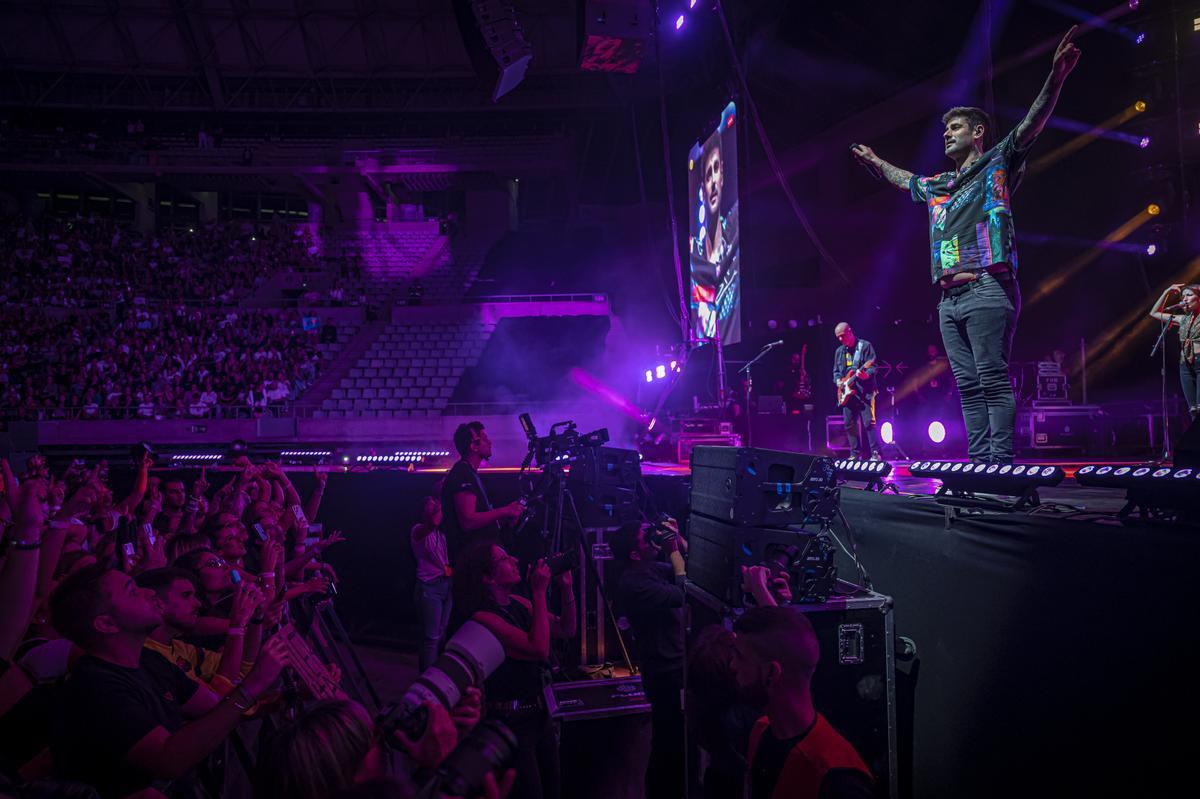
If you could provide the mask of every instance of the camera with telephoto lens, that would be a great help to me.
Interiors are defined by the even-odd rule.
[[[435,776],[418,794],[419,799],[444,796],[463,797],[474,797],[482,794],[485,776],[489,773],[501,774],[514,764],[518,746],[518,740],[512,731],[503,723],[495,720],[484,720],[452,751],[438,768]]]
[[[581,450],[592,447],[599,447],[608,442],[610,438],[607,428],[603,428],[587,433],[579,433],[575,421],[558,422],[551,426],[549,435],[540,438],[529,413],[521,413],[518,418],[529,443],[529,455],[540,466],[568,463],[578,457]]]
[[[554,554],[546,559],[546,563],[549,569],[551,577],[556,577],[567,571],[573,571],[577,569],[579,564],[579,555],[577,549],[570,549],[565,551]]]
[[[399,730],[411,740],[417,740],[424,734],[428,719],[428,710],[421,705],[428,700],[436,701],[449,710],[456,706],[468,687],[478,686],[505,661],[504,647],[492,632],[478,622],[467,621],[446,644],[444,653],[411,684],[401,700],[385,709],[379,716],[378,725],[389,741],[394,731]]]
[[[665,547],[677,538],[677,531],[667,524],[672,520],[666,513],[659,513],[647,522],[648,528],[646,535],[647,539],[658,547]]]

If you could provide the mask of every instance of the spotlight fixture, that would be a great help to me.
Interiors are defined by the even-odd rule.
[[[909,470],[912,477],[922,477],[940,480],[942,485],[936,494],[938,503],[955,508],[972,507],[1008,511],[1015,511],[1035,507],[1041,503],[1036,489],[1046,486],[1057,486],[1065,477],[1062,468],[1054,465],[1018,464],[992,464],[937,460],[933,461],[923,460],[911,463]],[[976,497],[975,492],[1012,497],[1011,501],[990,497]]]
[[[1179,522],[1200,519],[1200,469],[1192,466],[1162,466],[1153,464],[1133,465],[1089,464],[1080,467],[1075,474],[1075,481],[1083,486],[1121,488],[1126,488],[1126,503],[1117,515],[1124,520],[1136,512],[1141,519]]]
[[[884,421],[880,427],[880,438],[883,443],[890,445],[894,443],[895,438],[894,431],[894,427],[891,421]]]
[[[930,422],[927,429],[927,433],[930,441],[936,444],[940,444],[944,442],[946,438],[946,427],[941,421],[935,420]]]
[[[1147,111],[1147,103],[1143,100],[1139,100],[1134,103],[1134,110],[1139,113]]]
[[[838,479],[848,482],[864,482],[866,490],[883,492],[888,486],[895,490],[894,484],[885,482],[892,472],[892,465],[885,461],[869,461],[844,459],[834,461]]]
[[[1146,39],[1146,34],[1143,32],[1139,32],[1136,36],[1134,40],[1136,45],[1142,45]]]
[[[681,13],[676,19],[674,25],[675,29],[680,30],[684,23],[685,17]]]
[[[1151,243],[1146,246],[1145,251],[1146,255],[1151,256],[1155,255],[1157,252],[1157,244]]]
[[[1158,216],[1161,212],[1161,207],[1157,204],[1152,203],[1146,207],[1146,211],[1149,215],[1154,216]]]
[[[1147,136],[1142,136],[1138,142],[1138,148],[1145,149],[1149,147],[1151,143],[1151,137]]]

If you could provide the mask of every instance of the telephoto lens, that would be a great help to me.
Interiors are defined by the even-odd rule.
[[[552,577],[556,577],[567,571],[575,571],[578,567],[579,557],[577,549],[571,549],[556,554],[549,557],[546,562]]]
[[[500,722],[486,719],[478,725],[453,751],[438,769],[439,788],[442,794],[457,797],[473,797],[482,795],[484,777],[489,773],[496,773],[497,777],[513,764],[518,746],[517,738],[507,726]]]
[[[436,701],[449,710],[458,704],[466,688],[480,685],[506,659],[503,646],[491,631],[478,622],[467,621],[447,643],[443,654],[422,673],[409,687],[400,702],[384,710],[379,717],[379,725],[389,739],[393,731],[400,730],[412,741],[424,735],[428,713],[421,705],[428,700]]]

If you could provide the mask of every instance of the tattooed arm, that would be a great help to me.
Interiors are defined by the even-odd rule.
[[[1071,41],[1078,26],[1073,26],[1065,35],[1056,50],[1052,64],[1052,69],[1040,93],[1016,130],[1016,143],[1019,150],[1029,146],[1040,133],[1052,114],[1065,79],[1078,62],[1081,52]]]
[[[877,156],[871,148],[864,145],[856,144],[851,148],[851,152],[859,162],[864,164],[871,171],[891,184],[905,191],[909,191],[909,186],[913,173],[895,166]]]

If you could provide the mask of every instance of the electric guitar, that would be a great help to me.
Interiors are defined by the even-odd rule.
[[[805,367],[807,347],[807,343],[802,346],[800,369],[795,378],[792,395],[792,399],[800,402],[809,401],[812,397],[812,391],[811,382]]]
[[[840,379],[837,383],[837,397],[839,407],[844,407],[852,397],[859,395],[856,386],[857,379],[856,375],[858,371],[866,370],[875,364],[875,360],[873,359],[855,369],[851,369],[846,376]]]

